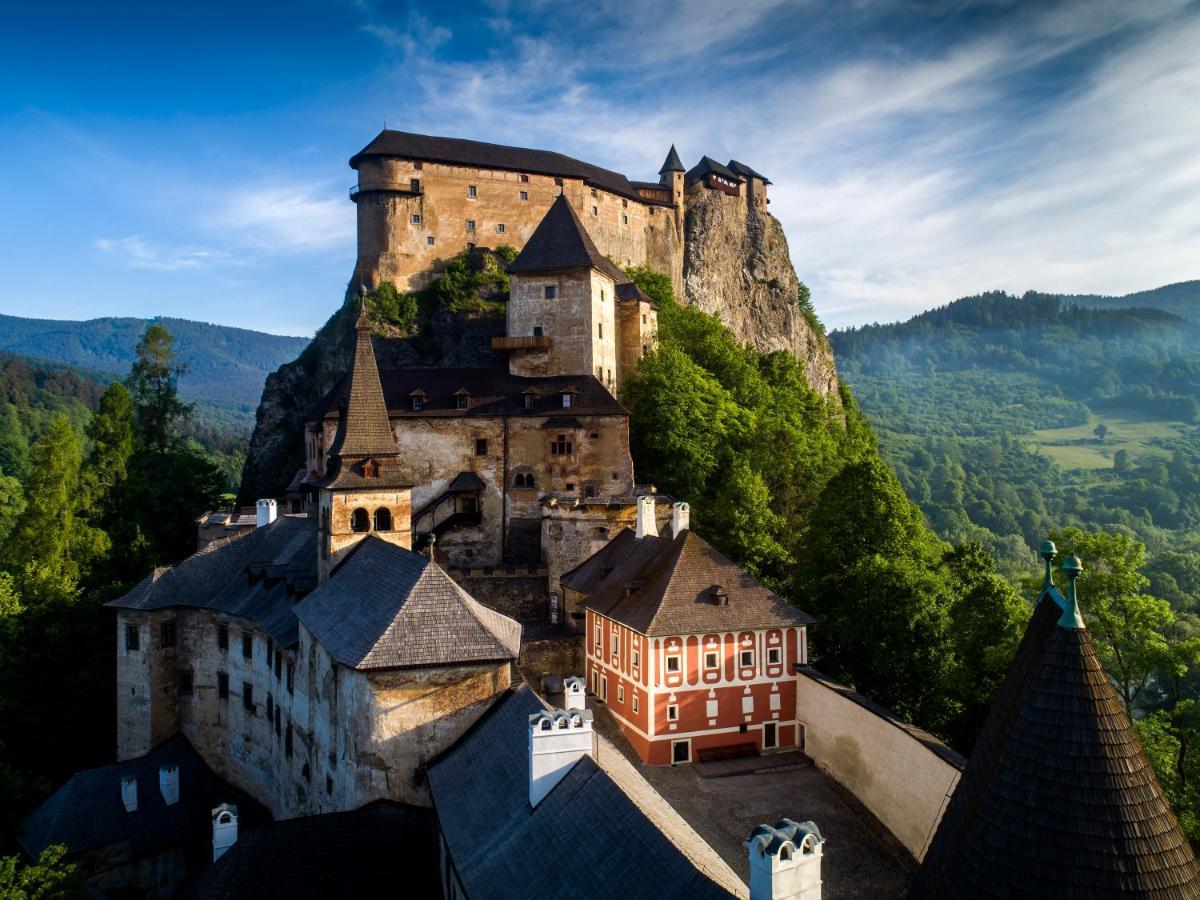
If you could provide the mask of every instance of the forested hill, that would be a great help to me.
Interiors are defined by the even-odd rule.
[[[298,356],[309,341],[305,338],[277,336],[254,331],[173,318],[102,318],[84,321],[64,321],[0,316],[0,352],[59,363],[100,374],[106,380],[124,377],[133,361],[135,346],[152,320],[162,323],[174,336],[180,357],[187,370],[179,382],[182,397],[196,404],[199,423],[225,431],[249,434],[267,373]]]
[[[936,530],[949,539],[982,538],[1012,573],[1029,567],[1028,549],[1050,528],[1074,525],[1090,528],[1124,526],[1154,549],[1169,540],[1191,542],[1200,532],[1200,282],[1192,281],[1121,297],[991,293],[958,300],[900,323],[841,330],[830,335],[842,374],[877,428],[882,449],[909,493],[923,508]]]

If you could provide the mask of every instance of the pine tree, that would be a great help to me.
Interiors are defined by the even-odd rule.
[[[5,549],[6,562],[20,568],[31,562],[41,563],[57,571],[78,570],[70,556],[75,534],[75,500],[79,483],[82,450],[81,441],[65,416],[60,414],[53,419],[48,429],[33,446],[30,455],[30,471],[25,486],[26,510]]]

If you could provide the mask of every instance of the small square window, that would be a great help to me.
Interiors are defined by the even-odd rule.
[[[194,688],[193,671],[190,669],[179,669],[177,673],[177,679],[178,693],[182,696],[192,696]]]
[[[427,236],[426,241],[427,245],[432,246],[435,244],[435,240],[434,236],[430,235],[431,236]]]
[[[243,682],[243,686],[242,696],[244,709],[252,713],[255,711],[255,707],[253,695],[253,685],[248,682]]]
[[[717,651],[707,651],[705,654],[705,669],[717,669],[719,657]]]
[[[519,199],[522,201],[528,201],[528,191],[519,191]]]
[[[753,656],[753,650],[741,650],[739,656],[740,667],[752,667],[754,663]]]
[[[553,285],[546,285],[544,288],[544,299],[557,299],[557,286]]]
[[[529,183],[529,176],[526,174],[522,174],[519,176],[521,183]]]
[[[768,648],[767,653],[767,660],[769,665],[779,665],[781,658],[781,652],[780,648]]]
[[[554,177],[554,184],[557,186],[563,186],[563,177]]]
[[[125,647],[127,651],[137,651],[140,647],[140,634],[139,627],[134,624],[127,624],[125,627]]]
[[[569,492],[574,491],[576,485],[572,482],[568,482],[565,486],[565,490]]]
[[[174,621],[162,622],[160,628],[160,646],[162,649],[173,648],[176,644],[176,625]]]
[[[227,624],[222,623],[217,625],[217,639],[218,649],[224,651],[228,651],[229,641],[229,629]]]
[[[679,655],[669,655],[666,659],[666,670],[670,673],[679,673],[681,669],[681,659]]]
[[[505,223],[498,223],[496,226],[497,233],[505,233]]]
[[[419,171],[423,169],[423,161],[415,161],[413,164],[413,169]]]
[[[415,193],[421,193],[421,181],[417,178],[411,178],[410,181],[410,192]]]
[[[486,438],[477,438],[475,441],[475,455],[480,456],[486,456],[488,451],[488,442]]]
[[[421,215],[417,214],[412,214],[410,217],[411,224],[421,224]]]
[[[467,194],[468,198],[477,198],[477,187],[474,185],[469,185],[467,189]]]
[[[251,632],[243,631],[242,636],[242,649],[243,657],[248,660],[253,658],[253,636]]]
[[[468,219],[466,222],[466,230],[470,231],[474,231],[476,228],[476,224],[475,220]]]
[[[624,704],[625,692],[624,685],[619,683],[618,687],[617,698],[618,703]]]
[[[667,706],[667,720],[671,722],[678,721],[679,716],[678,713],[679,712],[677,704],[671,704]]]
[[[590,189],[590,195],[593,197],[597,197],[597,191],[595,188],[591,188],[593,189]]]
[[[225,672],[217,672],[218,696],[221,699],[227,700],[229,696],[229,675]]]
[[[532,328],[532,334],[539,337],[544,335],[544,327],[541,325],[533,325]]]

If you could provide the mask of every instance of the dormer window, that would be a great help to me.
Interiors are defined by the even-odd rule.
[[[728,606],[728,595],[725,589],[722,586],[718,585],[712,587],[710,592],[715,605],[722,606]]]
[[[368,459],[361,465],[362,475],[365,478],[380,478],[380,463],[376,460],[372,459]]]
[[[524,409],[528,411],[534,409],[536,400],[536,396],[534,392],[530,391],[523,392],[523,403]]]
[[[470,400],[470,393],[464,388],[455,392],[455,397],[456,409],[461,410],[466,410],[469,408]]]
[[[561,404],[563,408],[570,408],[573,406],[574,392],[570,390],[561,391]]]
[[[419,388],[410,393],[411,407],[413,411],[421,411],[426,405],[427,395]]]

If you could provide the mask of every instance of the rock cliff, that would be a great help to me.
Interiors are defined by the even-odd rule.
[[[703,191],[689,198],[685,221],[684,300],[706,312],[716,314],[737,335],[763,352],[789,350],[803,362],[807,379],[814,390],[834,402],[840,402],[834,358],[827,339],[810,324],[799,304],[801,284],[791,265],[786,237],[779,222],[771,214],[746,205],[744,200],[713,191]]]

